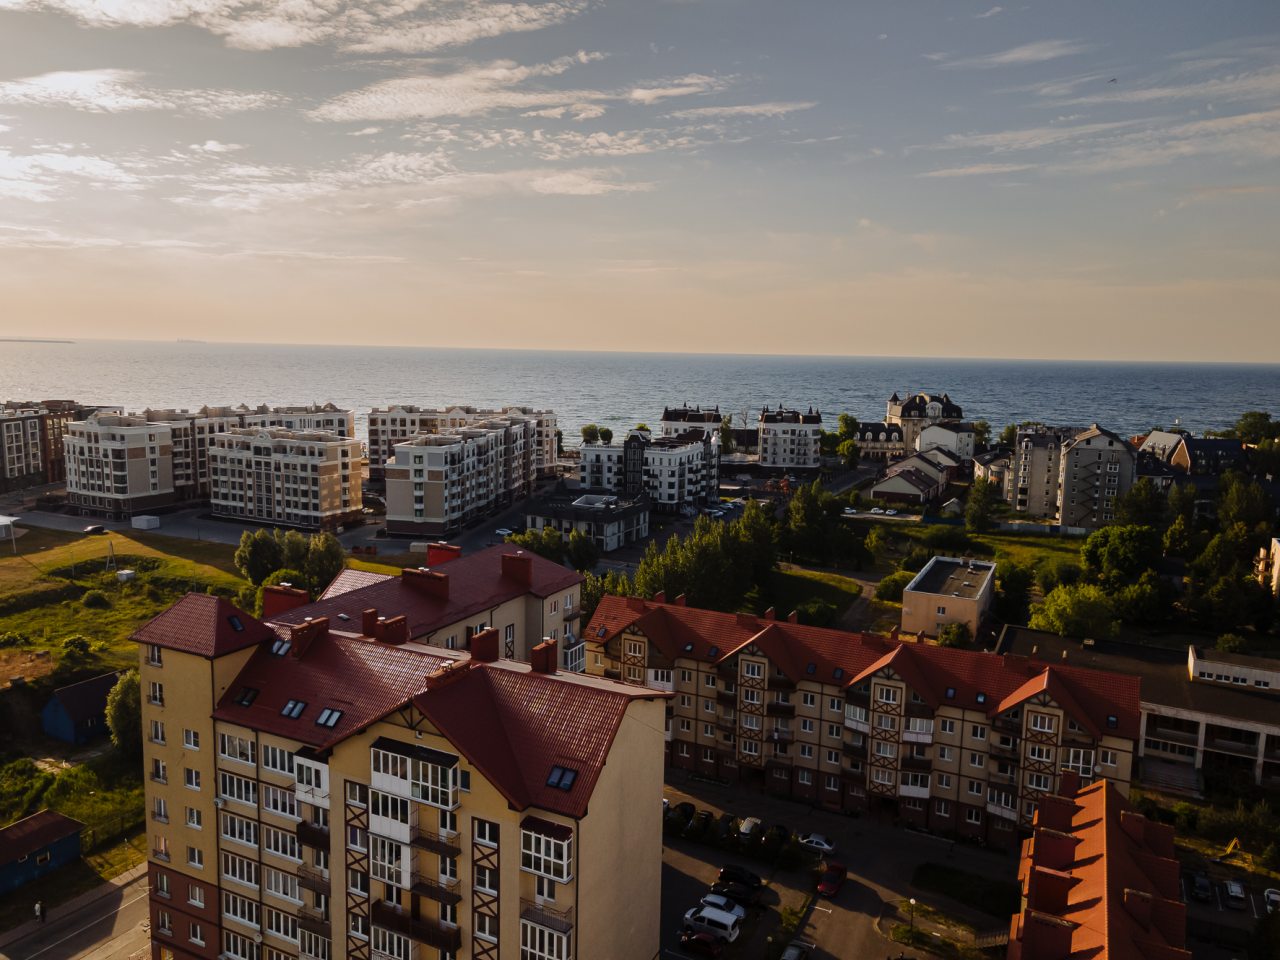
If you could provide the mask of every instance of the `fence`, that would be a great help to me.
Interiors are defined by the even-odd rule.
[[[141,812],[135,814],[109,818],[92,824],[87,824],[81,835],[81,852],[85,854],[139,831],[145,823],[145,813]]]

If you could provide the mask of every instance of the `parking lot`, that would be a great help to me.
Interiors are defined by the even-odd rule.
[[[875,924],[890,903],[910,897],[984,931],[1007,926],[1008,918],[990,917],[910,885],[915,868],[923,862],[947,862],[982,875],[1012,879],[1017,869],[1013,855],[965,846],[957,848],[947,841],[869,818],[853,818],[758,793],[748,788],[684,780],[681,773],[673,770],[665,794],[672,804],[690,801],[700,810],[761,818],[766,826],[782,823],[795,833],[818,832],[835,841],[836,853],[829,858],[847,865],[849,875],[834,899],[817,898],[796,938],[814,945],[813,960],[896,957],[901,949],[879,933]],[[744,865],[766,880],[761,911],[748,916],[739,939],[722,953],[725,960],[758,960],[769,955],[769,938],[780,941],[780,912],[785,907],[799,908],[815,892],[816,874],[810,865],[780,870],[763,861],[708,843],[668,835],[665,839],[662,902],[662,956],[668,960],[686,956],[678,946],[684,912],[696,906],[724,863]],[[908,951],[906,956],[928,956],[920,951]]]

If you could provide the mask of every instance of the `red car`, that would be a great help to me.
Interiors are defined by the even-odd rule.
[[[722,943],[709,933],[703,932],[683,931],[680,942],[682,952],[690,955],[717,958],[721,956],[723,949]]]
[[[835,862],[827,863],[818,883],[818,895],[833,899],[839,892],[847,876],[847,869],[844,864]]]

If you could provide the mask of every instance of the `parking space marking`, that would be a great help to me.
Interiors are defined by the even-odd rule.
[[[828,914],[833,913],[832,908],[814,905],[813,910],[817,911],[821,911]]]

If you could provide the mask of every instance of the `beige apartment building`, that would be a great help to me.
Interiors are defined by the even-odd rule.
[[[216,435],[209,450],[211,507],[215,516],[314,530],[332,530],[359,519],[362,511],[360,441],[331,432],[257,428],[236,428]]]
[[[1063,444],[1080,431],[1076,428],[1035,425],[1017,431],[1009,468],[1005,499],[1017,512],[1044,519],[1056,520],[1058,511],[1058,487],[1061,472],[1060,465]]]
[[[734,781],[832,810],[881,812],[932,831],[1011,847],[1030,827],[1040,798],[1057,790],[1064,771],[1075,771],[1085,782],[1105,777],[1127,796],[1139,732],[1139,679],[1019,656],[1004,656],[805,626],[772,618],[701,610],[656,599],[604,597],[587,628],[587,673],[673,694],[666,730],[668,764],[698,774]]]
[[[1063,443],[1059,469],[1058,522],[1060,526],[1092,530],[1113,521],[1116,500],[1128,492],[1136,481],[1137,458],[1136,451],[1126,440],[1095,425]]]
[[[342,438],[350,439],[355,437],[355,420],[354,411],[341,409],[329,402],[322,405],[271,407],[264,405],[251,409],[244,405],[237,406],[236,411],[243,427],[280,428],[293,431],[320,431],[332,433]]]
[[[993,602],[996,574],[996,564],[984,561],[934,556],[903,590],[901,617],[901,632],[937,638],[945,626],[952,623],[960,623],[967,627],[971,637],[975,637]]]
[[[657,954],[661,860],[662,692],[557,671],[554,640],[535,646],[531,665],[501,658],[499,633],[489,628],[472,637],[469,652],[443,650],[322,617],[291,626],[268,626],[215,597],[191,594],[139,630],[149,822],[152,960],[479,960],[570,960],[593,957],[648,960]]]
[[[496,419],[527,420],[532,424],[534,463],[535,472],[540,476],[552,474],[558,461],[557,416],[552,410],[537,410],[529,406],[510,406],[497,410],[484,410],[469,406],[453,406],[443,409],[424,409],[409,404],[370,410],[368,450],[370,477],[376,479],[384,478],[386,468],[395,458],[394,446],[428,434],[443,434]]]
[[[42,446],[42,421],[48,412],[36,406],[6,405],[0,408],[0,493],[38,482],[43,474],[45,462]]]
[[[83,420],[69,424],[64,440],[68,501],[82,512],[120,519],[175,503],[176,497],[173,470],[173,435],[169,424],[151,422],[141,416],[95,413]]]
[[[776,410],[762,409],[758,418],[758,433],[759,463],[763,466],[787,469],[816,469],[820,464],[820,438],[822,431],[822,417],[820,411],[809,408],[807,414],[796,410],[784,410],[780,405]]]
[[[531,494],[536,477],[535,455],[536,425],[528,418],[497,418],[435,434],[424,434],[396,445],[394,460],[385,465],[387,532],[394,534],[437,536],[458,532],[467,524]]]

